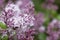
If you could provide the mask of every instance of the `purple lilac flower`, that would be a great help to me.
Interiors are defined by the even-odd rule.
[[[54,4],[53,4],[55,0],[45,0],[47,1],[43,3],[42,6],[44,9],[53,10],[58,10],[58,6]],[[48,2],[48,3],[47,4],[47,2]]]
[[[34,25],[34,19],[36,21],[37,20],[38,25],[40,24],[41,25],[42,24],[44,19],[43,19],[43,15],[42,14],[35,15],[36,17],[34,17],[34,15],[31,15],[31,13],[34,13],[34,10],[33,10],[34,9],[32,3],[30,3],[31,1],[29,2],[28,5],[26,5],[24,7],[26,6],[26,8],[24,9],[24,8],[21,9],[21,8],[19,8],[19,5],[17,5],[17,3],[15,4],[14,3],[11,3],[10,2],[6,6],[4,10],[4,11],[2,11],[2,16],[1,17],[2,17],[2,19],[5,19],[2,21],[7,22],[7,26],[10,27],[12,26],[12,27],[18,27],[18,26],[21,26],[24,25],[25,26],[25,25],[31,26]],[[31,8],[33,11],[31,12],[31,10],[29,8]],[[28,11],[26,11],[28,9]],[[29,13],[28,11],[30,11]],[[40,19],[39,17],[41,17]],[[18,2],[18,1],[17,1]],[[20,5],[21,6],[21,5]],[[33,9],[32,8],[33,8]],[[26,11],[26,12],[25,11]],[[18,19],[18,20],[17,19]],[[40,22],[40,23],[39,23]]]
[[[14,27],[16,27],[21,25],[22,26],[22,25],[25,25],[24,22],[26,22],[26,25],[28,25],[31,24],[30,26],[34,24],[32,24],[33,22],[32,20],[35,20],[33,16],[29,14],[25,14],[24,11],[21,11],[21,10],[18,5],[16,5],[12,3],[10,4],[10,3],[5,7],[5,11],[4,11],[5,13],[2,14],[5,16],[4,18],[7,19],[7,24],[8,24],[8,26],[10,25],[10,26],[13,26],[14,25]],[[7,14],[6,16],[4,14]],[[18,18],[19,20],[17,20]],[[20,21],[20,22],[19,21]],[[30,22],[29,21],[30,21]],[[18,22],[19,22],[19,23]],[[29,22],[29,23],[28,23]],[[20,24],[21,23],[21,24]],[[12,24],[12,25],[11,24]]]
[[[46,2],[53,3],[56,1],[54,0],[46,0]]]
[[[46,27],[42,26],[39,28],[39,32],[45,32],[45,28]]]
[[[12,40],[12,36],[13,38],[14,36],[15,35],[17,40],[33,40],[34,38],[34,36],[32,35],[37,34],[36,30],[40,31],[40,32],[44,32],[45,30],[45,29],[42,24],[44,23],[44,15],[41,13],[40,13],[36,15],[34,13],[34,6],[32,2],[30,1],[32,0],[26,0],[28,1],[24,0],[19,0],[15,2],[15,4],[11,2],[7,2],[9,3],[7,4],[2,12],[2,14],[0,16],[0,21],[5,23],[6,24],[8,28],[6,29],[7,31],[7,35],[9,36],[9,40]],[[13,29],[13,28],[17,28],[18,29]],[[36,29],[36,28],[37,28],[38,29]],[[4,31],[4,33],[5,33],[5,32]],[[15,33],[16,34],[14,34],[14,33]]]
[[[20,32],[20,28],[18,33],[17,31],[17,36],[19,40],[24,40],[22,39],[29,40],[33,40],[34,38],[34,36],[32,35],[36,34],[35,29],[27,29],[25,32],[21,31]]]
[[[4,10],[3,10],[1,15],[0,16],[0,21],[2,21],[6,24],[9,29],[9,30],[13,28],[17,27],[22,30],[18,32],[21,32],[19,34],[21,33],[22,35],[22,31],[24,33],[26,30],[27,32],[27,26],[29,29],[31,25],[32,26],[35,24],[33,23],[35,19],[33,15],[30,14],[30,11],[28,14],[24,12],[26,9],[26,7],[24,11],[22,10],[24,9],[18,8],[20,7],[16,4],[12,3],[9,2],[6,6]],[[10,38],[11,38],[13,33],[8,31],[6,32],[10,34],[9,35],[7,34],[9,37]],[[26,39],[28,40],[32,40],[32,36],[29,36],[30,37]],[[30,7],[29,5],[27,9]],[[27,13],[29,11],[28,9]],[[17,35],[19,36],[21,35]],[[22,38],[21,40],[23,40]],[[30,4],[30,3],[29,2],[29,4]],[[31,13],[32,13],[32,12],[31,11]],[[13,30],[12,29],[12,31],[13,31]],[[5,33],[5,32],[4,31],[4,33]],[[25,34],[23,34],[23,35],[24,35]]]
[[[6,0],[0,0],[0,9],[2,9],[4,5],[4,1]]]
[[[38,29],[41,33],[42,30],[42,33],[44,29],[45,31],[45,28],[43,26],[44,20],[45,22],[44,18],[44,14],[42,13],[37,13],[39,14],[35,15],[34,27],[35,27],[37,31]]]
[[[60,36],[60,21],[55,19],[48,25],[47,34],[48,32],[49,36],[47,40],[49,39],[50,40],[50,39],[53,40],[58,40]],[[52,38],[51,39],[51,37],[52,37]]]

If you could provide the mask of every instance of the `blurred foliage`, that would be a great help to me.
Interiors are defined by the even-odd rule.
[[[35,39],[33,40],[46,40],[46,35],[47,37],[46,33],[40,33],[37,35],[35,35]]]
[[[41,8],[41,4],[46,0],[32,0],[35,6],[35,9],[37,12],[41,11],[46,11],[42,9],[44,8]],[[54,5],[55,3],[58,7],[58,11],[57,9],[58,14],[60,14],[60,0],[55,0],[55,1]]]
[[[8,40],[8,36],[4,36],[1,40]]]
[[[3,36],[0,34],[0,40],[8,40],[8,36],[1,37]]]
[[[35,9],[37,12],[42,11],[41,4],[44,0],[32,0],[35,6]]]
[[[57,9],[59,15],[60,13],[60,0],[55,0],[55,3],[58,7],[58,11]]]

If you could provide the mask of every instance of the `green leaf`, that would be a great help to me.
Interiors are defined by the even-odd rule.
[[[57,19],[60,20],[60,15],[57,15]]]
[[[6,29],[7,28],[6,24],[5,24],[1,22],[0,21],[0,26],[2,29]]]
[[[46,19],[43,25],[47,28],[49,21],[50,23],[50,18],[46,17],[45,19]]]
[[[51,15],[55,18],[57,16],[57,12],[55,10],[51,10]]]
[[[47,35],[44,31],[44,33],[40,33],[34,36],[34,40],[46,40]]]
[[[1,39],[4,40],[8,40],[8,36],[5,36]]]
[[[39,35],[38,37],[39,34],[35,35],[34,36],[34,40],[39,40]]]
[[[35,6],[35,9],[37,12],[42,11],[41,5],[44,0],[32,0]]]
[[[46,36],[48,36],[44,33],[40,33],[39,36],[39,40],[46,40]]]
[[[2,36],[0,33],[0,40],[1,40],[1,36]]]

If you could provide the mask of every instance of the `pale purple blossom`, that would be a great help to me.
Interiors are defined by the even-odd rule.
[[[49,38],[52,37],[51,40],[58,40],[60,36],[60,21],[56,19],[55,19],[48,25],[47,30],[48,35],[49,33]]]
[[[36,15],[34,13],[34,6],[32,1],[30,0],[25,1],[27,0],[19,0],[15,2],[16,3],[8,2],[8,3],[5,7],[3,11],[1,13],[0,17],[0,21],[4,22],[7,26],[9,28],[6,29],[8,37],[9,37],[9,40],[13,40],[14,35],[15,35],[17,40],[33,40],[34,39],[34,35],[38,33],[38,30],[40,32],[44,32],[45,30],[45,28],[43,26],[44,20],[45,22],[44,18],[44,14],[42,13],[40,13]],[[16,28],[16,29],[15,30],[15,28]],[[4,31],[4,33],[5,33],[5,32]]]
[[[54,3],[56,1],[54,0],[46,0],[46,2],[50,3]]]
[[[45,32],[45,28],[46,27],[42,26],[39,28],[39,32]]]
[[[0,9],[2,9],[3,8],[5,4],[4,3],[5,0],[0,0]]]
[[[58,6],[54,4],[53,4],[55,0],[46,0],[46,2],[42,3],[42,7],[45,9],[52,10],[58,10]]]
[[[38,13],[38,14],[33,17],[35,17],[34,26],[36,29],[37,29],[42,26],[45,20],[44,18],[44,14],[42,13]]]

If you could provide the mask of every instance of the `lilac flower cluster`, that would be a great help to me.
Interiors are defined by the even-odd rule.
[[[1,13],[0,17],[0,21],[7,25],[7,29],[2,31],[6,31],[1,33],[3,34],[1,35],[6,36],[7,35],[9,39],[7,40],[15,40],[13,39],[19,40],[33,40],[34,38],[33,34],[34,35],[38,33],[37,31],[42,32],[44,32],[45,29],[43,25],[42,25],[44,21],[44,15],[41,13],[37,15],[34,14],[34,7],[33,2],[30,1],[32,0],[19,0],[14,3],[10,2],[12,1],[8,2],[8,3],[5,7]],[[17,37],[15,37],[15,36],[16,36]],[[13,37],[14,37],[14,38],[13,38]]]
[[[57,5],[54,4],[55,0],[46,0],[42,5],[43,8],[51,10],[57,10],[58,9]]]
[[[3,8],[2,6],[3,10],[1,11],[0,18],[0,22],[1,22],[7,26],[7,28],[5,29],[0,28],[0,34],[2,34],[2,37],[1,38],[5,37],[3,36],[8,36],[8,40],[34,40],[34,36],[38,34],[39,33],[47,33],[48,34],[46,40],[60,40],[60,20],[56,19],[54,19],[48,23],[47,30],[44,25],[45,21],[46,21],[45,16],[42,12],[40,12],[36,14],[35,13],[34,5],[32,1],[33,0],[16,0],[13,4],[12,0],[9,0],[5,7]],[[45,0],[45,3],[42,4],[42,7],[46,9],[51,10],[51,9],[56,11],[58,8],[57,6],[53,4],[54,2],[54,0]],[[3,7],[2,3],[3,4],[5,0],[0,0],[0,5],[2,5]],[[1,9],[1,6],[0,7]],[[50,14],[50,16],[51,16],[51,15]]]
[[[59,36],[60,38],[60,21],[56,19],[55,19],[48,25],[47,32],[49,35],[47,38],[47,40],[60,40]]]

